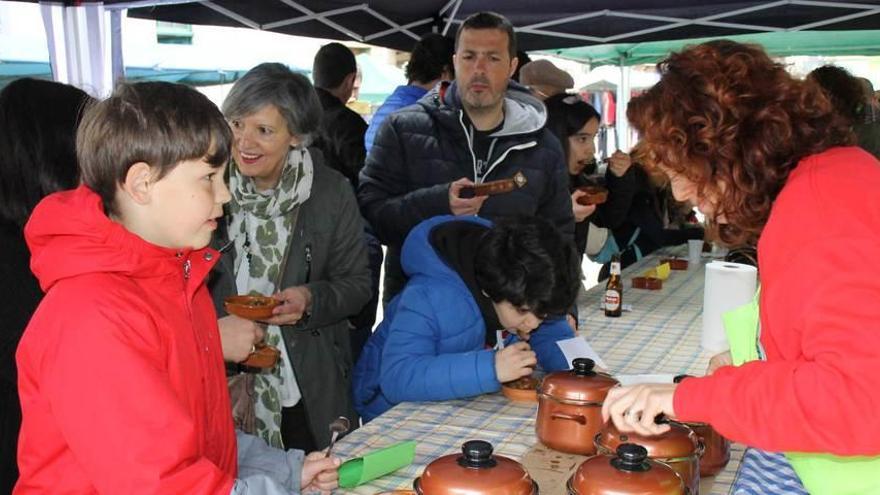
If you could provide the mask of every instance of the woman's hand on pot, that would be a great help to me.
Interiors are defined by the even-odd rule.
[[[495,360],[496,376],[499,382],[504,383],[515,380],[522,377],[530,375],[537,364],[537,359],[535,354],[527,343],[523,342],[517,342],[500,350],[495,353]]]
[[[667,424],[655,424],[655,418],[661,414],[674,419],[673,399],[677,384],[641,384],[627,387],[615,387],[610,389],[602,407],[603,420],[612,420],[615,426],[623,433],[633,432],[645,436],[653,436],[667,432],[670,428]]]
[[[301,474],[301,493],[317,491],[328,494],[335,490],[338,486],[338,468],[342,461],[337,457],[333,456],[325,458],[324,452],[313,452],[304,457]]]
[[[576,190],[571,195],[572,209],[576,224],[582,222],[596,211],[597,205],[593,204],[589,205],[582,205],[577,202],[578,198],[588,194],[586,191]]]
[[[275,325],[290,325],[295,324],[311,309],[312,295],[310,290],[305,286],[296,286],[287,288],[271,296],[281,302],[273,311],[273,317],[266,320],[267,323]]]
[[[222,351],[224,360],[231,362],[241,362],[247,359],[257,343],[263,341],[265,333],[262,327],[255,322],[232,315],[218,319]]]
[[[715,355],[711,358],[707,367],[706,375],[710,375],[714,373],[720,367],[733,365],[732,357],[730,351],[725,351]]]

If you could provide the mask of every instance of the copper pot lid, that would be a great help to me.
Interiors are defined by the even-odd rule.
[[[599,449],[607,453],[615,452],[620,445],[627,443],[633,443],[644,447],[651,459],[674,460],[700,454],[701,448],[698,436],[689,428],[682,424],[658,418],[658,422],[664,422],[669,424],[670,430],[663,434],[654,436],[642,436],[635,433],[621,433],[612,422],[608,421],[596,437],[596,444]]]
[[[580,405],[601,405],[610,389],[620,383],[608,374],[594,371],[595,364],[593,360],[586,358],[578,358],[573,360],[571,370],[554,372],[547,375],[538,389],[539,396],[547,396],[555,400]]]
[[[592,456],[582,463],[568,482],[569,493],[577,495],[618,495],[627,494],[650,495],[680,495],[684,493],[684,486],[680,476],[668,466],[648,458],[646,449],[639,445],[624,443],[617,447],[616,456],[604,455]]]
[[[424,495],[459,495],[463,494],[482,495],[508,494],[513,495],[532,495],[535,491],[535,485],[523,467],[517,462],[509,458],[493,454],[493,447],[488,441],[472,440],[462,444],[462,454],[452,454],[441,457],[431,462],[425,469],[421,477],[413,483],[417,493]]]

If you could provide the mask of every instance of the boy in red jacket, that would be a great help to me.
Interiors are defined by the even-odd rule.
[[[268,448],[261,440],[234,432],[216,318],[204,281],[220,253],[206,247],[230,196],[222,177],[229,156],[231,133],[219,110],[201,94],[183,86],[166,83],[122,84],[110,98],[91,107],[84,117],[77,136],[77,154],[84,186],[47,197],[35,210],[24,231],[32,253],[31,266],[46,295],[28,325],[16,354],[23,416],[18,459],[21,475],[14,493],[72,493],[261,494],[292,493],[304,489],[332,490],[336,485],[338,459]]]

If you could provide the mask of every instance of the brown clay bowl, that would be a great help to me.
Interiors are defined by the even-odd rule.
[[[580,196],[577,200],[578,204],[583,205],[601,204],[607,201],[608,195],[608,189],[600,186],[590,185],[578,187],[577,189],[586,193],[585,195]]]
[[[262,368],[273,368],[277,362],[280,356],[280,351],[275,347],[263,344],[257,344],[255,351],[250,354],[246,360],[241,363],[242,364],[249,367]]]
[[[658,290],[662,289],[662,285],[663,283],[661,279],[650,277],[633,277],[632,280],[632,288],[651,290]]]
[[[663,258],[659,263],[668,263],[671,270],[688,270],[688,260],[681,258]]]
[[[531,376],[527,376],[513,381],[502,384],[502,394],[512,401],[521,402],[531,402],[538,403],[537,394],[536,390],[541,380]]]
[[[224,301],[224,305],[228,313],[249,320],[264,320],[272,317],[272,311],[280,302],[273,298],[265,296],[252,296],[238,295],[227,297]]]

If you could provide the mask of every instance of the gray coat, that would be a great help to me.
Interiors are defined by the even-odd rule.
[[[294,325],[283,325],[282,332],[307,412],[310,429],[319,449],[329,445],[328,423],[339,416],[347,416],[354,426],[358,424],[351,398],[350,377],[353,364],[350,350],[348,317],[358,313],[371,296],[370,281],[366,247],[363,238],[363,223],[351,186],[341,174],[321,164],[319,153],[312,153],[315,164],[313,183],[310,198],[300,206],[293,236],[288,245],[288,259],[281,285],[281,289],[306,284],[312,293],[312,306],[310,315]],[[209,285],[219,316],[227,315],[221,301],[236,292],[233,265],[235,257],[231,247],[216,266]],[[230,246],[226,229],[220,227],[215,237],[214,246]]]

